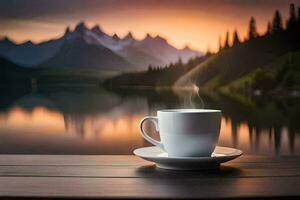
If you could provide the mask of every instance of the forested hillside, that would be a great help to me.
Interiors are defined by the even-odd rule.
[[[294,4],[290,5],[290,16],[285,26],[283,26],[283,21],[279,12],[280,11],[276,11],[273,20],[269,23],[265,34],[259,35],[256,29],[256,22],[254,18],[250,20],[248,37],[245,41],[241,42],[238,35],[237,31],[234,32],[232,45],[229,42],[229,33],[226,34],[225,44],[220,44],[220,48],[219,52],[197,66],[176,82],[176,86],[186,85],[187,83],[192,82],[202,87],[218,88],[219,87],[228,87],[227,89],[256,89],[270,90],[277,89],[299,89],[300,71],[299,53],[300,49],[300,12],[297,17]]]

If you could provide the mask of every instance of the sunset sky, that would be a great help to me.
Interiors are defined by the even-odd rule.
[[[99,24],[103,30],[109,34],[117,33],[121,38],[130,30],[137,39],[142,39],[148,33],[154,36],[158,34],[168,39],[169,43],[179,48],[183,48],[186,45],[198,50],[205,51],[209,46],[212,50],[216,50],[218,46],[218,39],[221,34],[223,37],[228,29],[231,33],[235,28],[239,31],[241,38],[245,37],[247,33],[249,17],[254,16],[256,19],[259,32],[264,32],[266,29],[267,22],[271,20],[276,9],[279,9],[286,20],[289,9],[289,3],[294,2],[298,7],[300,4],[300,0],[288,1],[290,0],[11,0],[7,1],[0,1],[0,36],[8,36],[19,43],[29,39],[35,42],[37,42],[60,36],[64,33],[66,26],[70,25],[73,29],[75,24],[82,20],[86,21],[89,27]]]

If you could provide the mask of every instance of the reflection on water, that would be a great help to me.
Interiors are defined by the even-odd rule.
[[[300,136],[298,133],[295,138],[290,138],[289,133],[287,127],[282,127],[277,134],[280,136],[275,136],[274,129],[268,130],[267,129],[257,130],[254,128],[250,128],[248,124],[245,122],[238,125],[233,125],[230,119],[223,118],[222,120],[220,141],[220,145],[236,147],[242,149],[245,153],[266,154],[279,154],[283,155],[300,154]]]
[[[0,98],[1,107],[0,114],[0,153],[66,154],[131,154],[134,148],[150,145],[140,137],[138,130],[139,121],[144,115],[155,114],[156,109],[180,107],[186,99],[171,93],[165,93],[145,92],[145,94],[139,94],[127,92],[112,93],[99,89],[92,90],[88,89],[72,90],[65,91],[53,90],[30,94],[14,95],[9,100]],[[241,149],[246,153],[283,155],[290,154],[300,154],[300,136],[298,122],[299,106],[296,100],[288,101],[288,106],[282,110],[280,106],[282,102],[269,103],[265,105],[260,102],[252,102],[242,101],[238,102],[230,98],[203,95],[207,98],[201,100],[199,104],[203,105],[203,100],[207,108],[218,108],[223,110],[219,145],[237,147]],[[286,116],[285,112],[291,114]],[[290,112],[290,108],[295,112]]]

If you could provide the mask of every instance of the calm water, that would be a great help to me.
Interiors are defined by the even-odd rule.
[[[214,94],[203,94],[197,95],[186,93],[174,94],[170,92],[155,92],[150,90],[109,92],[98,88],[57,88],[32,92],[24,92],[3,90],[0,99],[0,153],[23,154],[29,153],[34,154],[132,154],[132,149],[150,145],[140,137],[138,130],[139,121],[144,115],[155,114],[156,109],[167,108],[183,108],[200,107],[222,109],[223,113],[219,145],[240,148],[246,153],[253,154],[284,155],[300,154],[300,107],[299,99],[293,98],[272,98],[268,97],[250,98],[231,97]]]

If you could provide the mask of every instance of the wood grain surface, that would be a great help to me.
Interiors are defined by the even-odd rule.
[[[134,156],[86,156],[64,155],[0,155],[0,197],[5,199],[10,198],[29,197],[40,198],[127,198],[189,199],[193,198],[198,199],[217,198],[215,199],[242,198],[296,198],[300,197],[300,157],[296,156],[284,157],[272,157],[254,156],[246,155],[227,163],[223,164],[219,170],[205,171],[171,171],[158,169],[151,163],[143,160]]]

